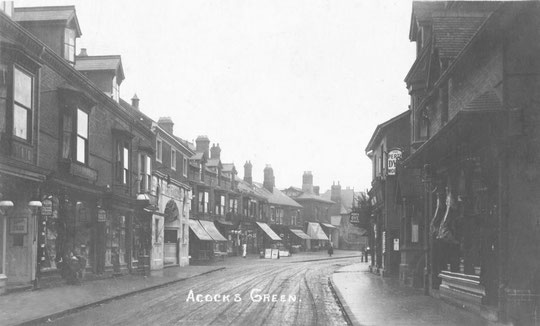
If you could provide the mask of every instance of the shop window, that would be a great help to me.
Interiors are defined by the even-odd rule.
[[[13,131],[13,135],[24,140],[29,141],[32,127],[33,91],[33,77],[29,74],[25,73],[20,69],[14,66],[13,71]]]
[[[123,265],[126,263],[126,237],[125,216],[115,216],[106,222],[106,241],[105,266],[114,266],[116,262],[116,258],[118,264]]]

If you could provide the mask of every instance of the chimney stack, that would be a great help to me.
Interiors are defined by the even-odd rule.
[[[309,193],[313,193],[313,176],[311,171],[305,171],[303,175],[302,190],[304,192]]]
[[[196,142],[196,152],[203,153],[207,154],[206,155],[207,158],[209,154],[209,148],[210,142],[209,138],[205,135],[201,135],[199,136],[198,136],[195,142]]]
[[[0,10],[4,11],[9,17],[13,17],[14,7],[14,2],[12,1],[1,1],[0,4]]]
[[[331,188],[331,201],[333,201],[337,203],[341,201],[341,187],[339,183],[339,181],[337,185],[334,182]]]
[[[87,49],[85,48],[81,48],[80,52],[78,56],[82,57],[86,57],[88,56],[87,52]]]
[[[244,165],[244,181],[250,184],[252,184],[252,165],[250,161],[246,161],[246,162]]]
[[[164,130],[171,135],[173,135],[173,130],[174,124],[171,118],[169,117],[160,117],[158,121],[158,126],[162,128]]]
[[[212,159],[220,159],[220,156],[221,150],[218,142],[216,146],[216,144],[213,144],[211,149],[210,150],[210,154]]]
[[[275,179],[272,167],[270,166],[272,165],[266,165],[265,169],[264,170],[264,177],[263,186],[264,188],[272,193],[275,186]]]
[[[139,99],[135,93],[132,99],[131,98],[132,103],[132,107],[133,107],[138,110],[139,108]],[[81,51],[82,53],[82,50]]]

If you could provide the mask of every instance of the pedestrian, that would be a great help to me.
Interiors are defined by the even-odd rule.
[[[331,258],[333,253],[333,248],[331,243],[328,248],[328,253]]]
[[[243,258],[246,258],[247,252],[247,245],[245,242],[242,246],[243,254],[242,252]]]

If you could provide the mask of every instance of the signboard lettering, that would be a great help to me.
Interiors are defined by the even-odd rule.
[[[394,240],[393,238],[393,250],[395,251],[399,251],[399,238],[395,238]]]
[[[10,219],[10,234],[27,234],[28,232],[28,222],[27,224],[28,219],[25,217],[18,217]]]
[[[41,213],[42,216],[52,216],[53,212],[53,205],[51,200],[47,199],[42,202]]]
[[[360,215],[361,214],[352,212],[351,214],[350,212],[350,223],[360,223]]]
[[[101,209],[99,210],[98,211],[98,222],[105,222],[107,219],[106,211],[102,209]]]
[[[396,173],[396,165],[397,161],[401,159],[402,155],[402,151],[399,149],[392,149],[388,154],[388,158],[387,162],[388,166],[387,173],[389,175],[395,175]]]

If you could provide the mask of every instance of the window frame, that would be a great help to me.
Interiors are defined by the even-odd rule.
[[[17,64],[13,63],[12,65],[7,64],[7,69],[11,72],[9,77],[12,83],[11,88],[7,84],[7,91],[8,105],[11,104],[11,108],[6,108],[6,112],[9,111],[11,116],[11,135],[21,141],[28,143],[32,143],[33,120],[35,96],[35,75],[26,69]],[[24,103],[17,101],[15,82],[16,71],[30,78],[30,103],[31,107],[27,107]],[[19,107],[25,111],[26,115],[25,138],[18,136],[15,128],[16,116],[15,111],[16,107]]]
[[[171,147],[171,169],[175,171],[176,171],[177,167],[177,151]]]
[[[73,64],[75,63],[76,49],[76,31],[73,29],[65,27],[63,35],[63,58],[70,63]],[[71,34],[68,41],[67,39],[67,34],[70,30]],[[68,43],[69,40],[73,40],[73,44]],[[68,48],[69,48],[73,51],[72,52],[68,52]]]
[[[182,173],[184,177],[187,177],[188,165],[188,161],[186,156],[182,155],[182,163],[183,161],[182,169]]]
[[[75,147],[74,153],[76,162],[84,165],[88,165],[89,147],[89,123],[90,117],[89,113],[77,106],[75,110],[75,123],[73,123],[74,129],[74,133],[75,141],[73,144]],[[79,134],[79,125],[80,121],[79,113],[85,114],[86,118],[86,138],[82,135]],[[84,147],[84,161],[79,160],[79,138],[83,140]]]
[[[138,154],[138,171],[139,193],[150,193],[152,186],[152,177],[151,173],[152,169],[152,163],[151,156],[147,153],[143,152]]]
[[[160,163],[162,163],[163,149],[163,142],[161,139],[157,138],[156,141],[156,161]]]

